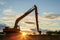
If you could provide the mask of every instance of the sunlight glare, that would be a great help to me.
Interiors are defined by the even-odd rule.
[[[28,34],[26,32],[22,32],[22,36],[26,36]]]

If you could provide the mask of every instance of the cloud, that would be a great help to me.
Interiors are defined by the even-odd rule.
[[[39,22],[39,25],[42,26],[49,26],[47,27],[53,26],[57,26],[58,24],[59,23],[51,22]]]
[[[0,5],[3,5],[7,3],[5,2],[0,1]]]
[[[30,24],[30,22],[26,23],[26,21],[22,20],[20,23],[23,25],[21,26],[25,26],[29,28],[34,28],[35,26],[35,22],[34,24]]]
[[[24,23],[31,24],[36,24],[33,22],[26,22]]]
[[[47,12],[43,12],[43,15],[46,15],[55,14],[52,12],[45,11]]]
[[[11,13],[12,11],[12,9],[10,8],[6,9],[5,10],[4,8],[3,13]]]
[[[60,14],[52,14],[45,17],[51,19],[60,18]]]
[[[43,16],[40,17],[40,19],[45,20],[51,20],[49,21],[54,20],[60,20],[60,14],[57,14],[53,12],[43,12]]]
[[[60,22],[60,14],[53,14],[45,16],[45,18],[52,20],[59,20]]]
[[[0,18],[0,21],[3,22],[15,22],[16,19],[22,15],[23,14],[15,13],[17,14],[12,15],[14,14],[8,15],[8,14],[3,16],[3,17]]]
[[[14,22],[14,18],[12,17],[2,17],[1,21],[4,22]]]

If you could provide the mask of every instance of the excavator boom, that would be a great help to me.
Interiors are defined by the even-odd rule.
[[[35,11],[35,15],[36,21],[37,30],[39,33],[39,28],[38,21],[38,17],[37,6],[35,4],[34,7],[30,9],[21,16],[22,17],[17,18],[17,20],[15,22],[14,28],[15,30],[18,26],[18,22],[21,20],[33,11]]]

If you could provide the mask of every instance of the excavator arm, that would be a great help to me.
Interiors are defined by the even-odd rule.
[[[14,29],[17,29],[18,25],[19,20],[20,21],[29,14],[33,11],[35,11],[35,15],[36,21],[37,31],[39,31],[38,19],[38,17],[37,6],[35,4],[34,7],[30,9],[26,12],[20,17],[16,19],[14,27]]]

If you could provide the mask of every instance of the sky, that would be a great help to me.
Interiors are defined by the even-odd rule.
[[[54,30],[52,31],[56,30],[60,30],[60,0],[0,0],[0,24],[5,24],[11,27],[15,26],[14,25],[15,20],[22,15],[31,8],[35,5],[36,5],[38,9],[38,12],[39,16],[38,14],[39,20],[39,28],[41,29]],[[32,29],[36,28],[36,25],[35,24],[31,24],[25,23],[26,21],[29,22],[35,22],[34,14],[34,10],[31,14],[32,15],[29,15],[25,18],[19,22],[19,24],[22,30],[23,29]]]

